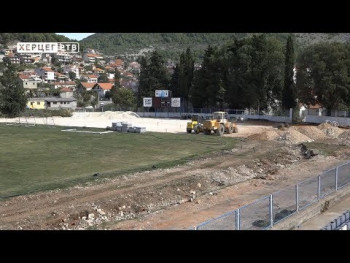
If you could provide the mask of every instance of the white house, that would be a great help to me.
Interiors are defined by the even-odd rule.
[[[55,73],[51,68],[47,67],[43,67],[35,69],[35,73],[41,78],[46,81],[51,82],[55,80]]]
[[[97,83],[98,76],[93,74],[89,74],[91,75],[87,75],[87,81],[91,83]]]
[[[83,61],[87,63],[95,63],[97,59],[99,60],[103,60],[103,56],[98,54],[88,53],[84,53],[83,57]]]

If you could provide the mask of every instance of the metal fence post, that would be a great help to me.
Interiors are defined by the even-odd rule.
[[[235,216],[236,214],[236,230],[240,230],[240,209],[239,207],[236,211]]]
[[[321,177],[319,174],[318,179],[318,193],[317,191],[318,200],[320,200],[321,196]]]
[[[300,211],[299,210],[299,200],[298,189],[298,187],[299,189],[298,184],[296,184],[296,190],[295,188],[296,192],[296,212]]]
[[[270,226],[273,227],[273,196],[271,193],[269,200],[270,201],[269,205],[270,207],[269,206],[270,218]]]
[[[337,192],[338,188],[338,168],[339,168],[337,165],[336,169],[335,178],[335,189]]]

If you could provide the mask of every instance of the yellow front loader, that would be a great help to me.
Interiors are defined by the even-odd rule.
[[[196,134],[197,134],[203,131],[202,126],[203,128],[203,117],[197,114],[193,114],[191,118],[191,122],[188,122],[187,125],[186,129],[187,133],[192,133],[193,130]]]
[[[218,136],[222,136],[225,133],[231,134],[233,133],[237,133],[238,129],[237,124],[232,122],[228,121],[228,114],[225,112],[220,111],[216,112],[213,112],[211,120],[205,120],[203,124],[203,130],[204,134],[210,135],[212,132],[218,135]]]

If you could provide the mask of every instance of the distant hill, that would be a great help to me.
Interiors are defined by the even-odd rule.
[[[247,33],[168,33],[97,33],[80,41],[81,48],[92,48],[98,50],[107,55],[112,55],[123,56],[127,54],[130,55],[132,54],[136,56],[141,53],[155,49],[158,49],[165,58],[170,59],[177,58],[181,52],[185,51],[189,46],[194,53],[196,57],[201,57],[203,50],[207,48],[208,45],[219,45],[226,42],[231,41],[236,37],[237,38],[245,37]]]
[[[12,43],[20,41],[23,42],[66,42],[73,41],[68,38],[64,36],[55,34],[56,33],[0,33],[0,46],[6,46]]]
[[[185,51],[188,46],[194,53],[196,58],[200,60],[203,55],[203,51],[210,45],[221,45],[227,42],[231,41],[235,38],[240,39],[251,35],[254,33],[96,33],[80,41],[81,49],[86,48],[93,48],[107,55],[126,56],[130,56],[135,57],[140,54],[157,48],[163,56],[167,59],[177,60],[181,52]],[[309,45],[320,42],[327,41],[346,42],[350,40],[350,34],[346,33],[294,33],[298,45],[298,49],[302,49]],[[289,33],[269,33],[268,35],[273,36],[282,41],[285,42]]]

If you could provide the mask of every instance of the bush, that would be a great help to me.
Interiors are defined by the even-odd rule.
[[[49,110],[45,109],[26,109],[21,115],[21,117],[28,117],[32,116],[37,117],[48,117],[57,116],[66,117],[70,117],[73,115],[73,111],[68,109]]]

